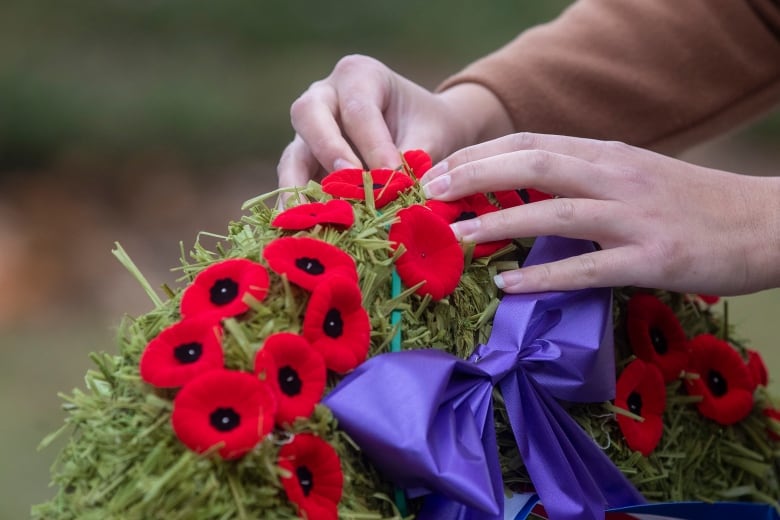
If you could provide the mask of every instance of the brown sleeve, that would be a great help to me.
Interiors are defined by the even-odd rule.
[[[507,108],[518,131],[563,134],[622,141],[672,154],[767,113],[780,99],[780,0],[579,0],[552,22],[526,31],[503,48],[474,63],[443,83],[440,90],[458,83],[476,82],[493,91]]]

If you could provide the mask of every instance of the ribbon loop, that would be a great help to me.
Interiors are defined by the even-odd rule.
[[[436,349],[388,353],[369,359],[344,379],[325,399],[344,430],[357,442],[381,472],[399,486],[414,489],[416,493],[431,493],[419,517],[432,519],[497,520],[503,517],[503,488],[492,408],[493,385],[501,390],[517,445],[529,475],[552,518],[559,520],[604,518],[604,509],[643,503],[642,497],[556,400],[603,401],[613,397],[615,376],[612,348],[611,292],[608,288],[577,291],[505,296],[499,305],[488,344],[479,346],[468,362]],[[592,250],[591,243],[552,237],[538,238],[526,264],[546,262]]]

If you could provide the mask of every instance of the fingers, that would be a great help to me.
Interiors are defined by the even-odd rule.
[[[629,231],[624,228],[630,216],[630,209],[618,202],[581,199],[558,198],[533,203],[484,214],[478,217],[453,223],[451,227],[456,236],[462,240],[479,243],[510,238],[510,239],[546,235],[553,235],[597,241],[604,247],[610,247],[617,243],[630,241]]]
[[[634,248],[628,247],[596,251],[554,262],[527,267],[499,274],[494,279],[497,286],[507,293],[518,293],[571,290],[575,290],[596,287],[627,286],[627,285],[642,286],[641,272],[635,268],[642,263],[634,261]]]
[[[339,113],[344,132],[354,145],[369,168],[395,168],[401,163],[400,155],[391,135],[384,113],[390,102],[390,98],[395,90],[395,74],[378,61],[362,56],[350,56],[340,60],[333,73],[338,99]]]
[[[610,182],[611,173],[608,167],[598,165],[576,157],[542,150],[522,150],[483,158],[449,167],[449,159],[438,164],[434,169],[432,175],[427,174],[422,180],[425,195],[430,198],[445,200],[455,200],[471,194],[530,187],[558,195],[569,197],[582,197],[593,198],[598,197],[605,184]]]
[[[311,85],[308,90],[292,104],[290,111],[292,125],[301,141],[296,147],[304,146],[308,149],[308,153],[327,171],[349,166],[360,167],[361,162],[342,133],[338,120],[339,114],[338,96],[333,86],[327,81],[320,81]],[[285,171],[285,177],[289,174]]]
[[[462,165],[497,155],[519,151],[539,150],[569,156],[577,157],[583,160],[596,163],[614,162],[618,157],[622,157],[631,152],[632,148],[624,143],[613,141],[601,141],[592,139],[546,134],[539,134],[527,132],[522,132],[508,135],[489,141],[461,149],[445,159],[450,170]]]

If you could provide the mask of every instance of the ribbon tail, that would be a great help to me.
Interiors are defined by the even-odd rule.
[[[522,458],[537,491],[551,518],[557,520],[603,520],[606,508],[642,504],[646,501],[628,480],[594,442],[553,398],[530,377],[520,371],[502,381],[500,386],[509,414],[510,421]]]

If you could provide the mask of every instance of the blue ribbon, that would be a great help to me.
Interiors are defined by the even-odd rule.
[[[371,358],[346,377],[324,400],[344,428],[384,475],[413,496],[428,494],[419,518],[465,520],[499,520],[503,518],[503,485],[493,418],[492,391],[497,386],[503,397],[517,445],[532,482],[552,518],[559,520],[604,519],[604,509],[644,503],[643,498],[593,441],[564,410],[558,401],[597,402],[614,398],[615,375],[613,355],[610,288],[504,296],[497,311],[488,344],[479,346],[468,361],[434,349],[388,353]],[[539,237],[525,264],[540,264],[593,250],[592,243],[554,237]]]

